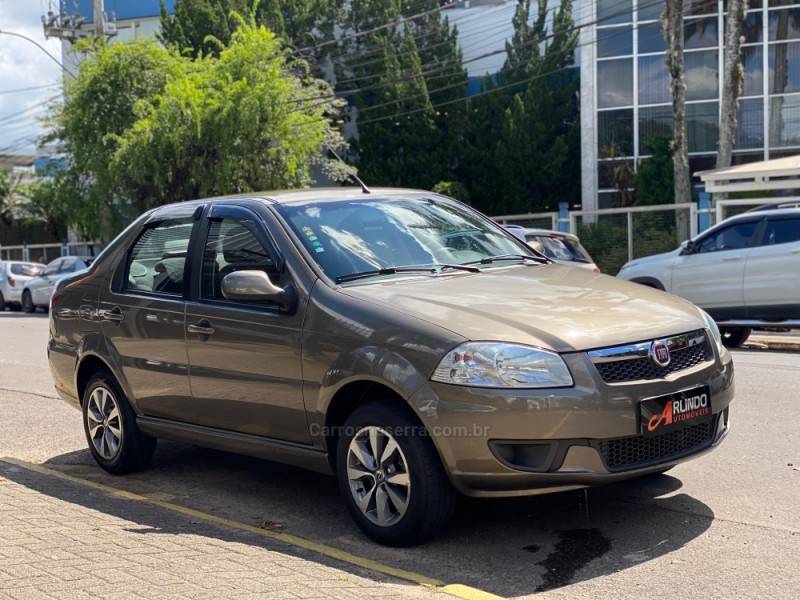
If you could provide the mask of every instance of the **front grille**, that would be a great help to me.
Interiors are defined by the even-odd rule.
[[[658,366],[650,357],[645,357],[623,360],[596,363],[597,368],[603,380],[608,383],[615,383],[644,380],[662,379],[669,374],[696,366],[704,362],[707,357],[707,344],[703,343],[671,351],[671,362],[665,367]]]
[[[710,421],[690,426],[683,429],[651,437],[637,436],[599,442],[599,450],[607,469],[611,471],[621,471],[664,461],[686,455],[710,445],[713,439],[716,419]]]

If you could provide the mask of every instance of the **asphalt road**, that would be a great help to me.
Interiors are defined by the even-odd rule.
[[[380,547],[365,540],[350,521],[332,479],[281,465],[173,443],[160,443],[151,469],[120,479],[105,474],[95,466],[85,446],[79,413],[54,397],[45,355],[47,316],[0,312],[0,455],[39,462],[74,475],[251,524],[272,521],[285,531],[441,580],[473,586],[502,596],[522,597],[537,593],[544,598],[674,598],[678,597],[795,598],[800,585],[800,451],[797,431],[800,354],[753,351],[736,351],[737,395],[732,412],[733,430],[720,450],[672,470],[668,474],[592,490],[513,500],[463,500],[452,528],[443,538],[419,547],[400,550]]]

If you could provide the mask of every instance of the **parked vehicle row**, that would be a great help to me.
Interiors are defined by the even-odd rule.
[[[382,544],[408,544],[432,537],[448,523],[457,495],[501,497],[567,490],[661,472],[717,447],[729,432],[729,406],[733,397],[733,363],[711,316],[681,298],[612,277],[555,263],[466,205],[434,193],[414,190],[335,188],[202,200],[156,208],[139,218],[84,271],[62,278],[52,292],[48,357],[58,393],[81,410],[88,447],[99,465],[117,475],[145,467],[160,436],[281,461],[336,476],[350,514],[365,533]]]
[[[28,313],[34,312],[38,308],[48,308],[53,290],[58,281],[75,273],[86,269],[91,263],[91,257],[65,256],[55,259],[46,265],[35,263],[16,261],[0,261],[0,312],[7,306],[12,310],[22,310]]]
[[[26,284],[32,279],[40,274],[45,266],[37,263],[17,261],[0,261],[0,311],[4,311],[7,306],[10,310],[19,310],[21,305],[23,291]]]
[[[709,312],[721,327],[726,343],[730,346],[739,346],[746,340],[753,328],[800,328],[800,244],[800,209],[767,207],[729,218],[670,252],[634,260],[624,265],[618,277],[667,291],[687,299]]]

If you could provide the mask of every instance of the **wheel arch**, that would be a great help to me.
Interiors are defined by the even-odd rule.
[[[631,279],[630,282],[636,283],[660,290],[665,292],[665,287],[661,281],[654,277],[636,277]]]
[[[422,427],[427,427],[406,398],[397,390],[385,382],[370,378],[354,378],[338,388],[331,398],[325,415],[323,435],[329,462],[335,473],[336,449],[341,428],[353,412],[361,406],[378,399],[404,412]]]

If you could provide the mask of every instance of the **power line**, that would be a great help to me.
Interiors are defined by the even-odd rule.
[[[54,56],[43,46],[31,38],[25,35],[14,32],[4,30],[0,30],[0,35],[6,35],[16,37],[27,41],[34,45],[44,53],[64,71],[72,77],[76,79],[76,75]]]
[[[38,90],[45,89],[61,85],[61,82],[54,82],[52,83],[43,85],[26,87],[13,89],[4,90],[0,90],[0,95],[6,95],[25,92]]]

